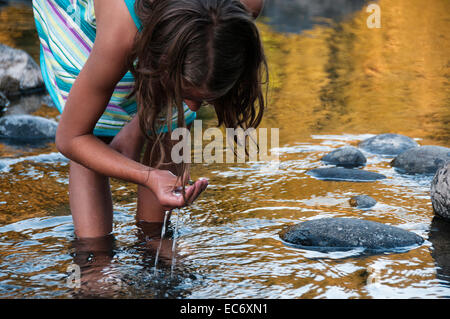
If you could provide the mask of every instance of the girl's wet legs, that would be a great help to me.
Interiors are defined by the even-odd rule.
[[[70,207],[75,228],[75,234],[80,238],[86,238],[101,237],[112,233],[113,208],[109,182],[109,178],[85,167],[73,161],[70,161],[69,186],[69,191]]]

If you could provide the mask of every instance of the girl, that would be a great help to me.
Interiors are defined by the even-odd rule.
[[[264,107],[261,74],[267,67],[258,31],[252,18],[257,17],[263,5],[262,0],[33,0],[34,15],[41,44],[41,66],[46,86],[55,104],[62,113],[56,136],[56,145],[59,151],[70,159],[69,188],[70,207],[75,227],[75,234],[80,238],[102,237],[112,232],[113,212],[109,176],[138,184],[137,220],[162,223],[165,211],[191,204],[207,187],[207,179],[201,179],[185,188],[188,175],[186,166],[176,176],[168,169],[162,169],[172,128],[189,126],[204,101],[214,106],[219,123],[231,128],[243,128],[256,127],[260,123]],[[182,186],[183,196],[177,195],[173,190]],[[146,149],[141,163],[140,156],[145,143]]]

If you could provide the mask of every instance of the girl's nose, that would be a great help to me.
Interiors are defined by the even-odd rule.
[[[184,101],[189,108],[191,110],[195,112],[199,110],[202,104],[202,102],[201,101],[197,101],[189,100],[184,100]]]

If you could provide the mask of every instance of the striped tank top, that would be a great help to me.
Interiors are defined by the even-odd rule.
[[[94,5],[94,0],[33,0],[33,9],[36,27],[40,41],[40,65],[46,87],[54,103],[60,112],[62,112],[71,88],[92,50],[96,35],[96,23]],[[126,123],[130,121],[132,117],[137,111],[136,99],[127,97],[133,89],[134,79],[131,72],[127,72],[117,85],[105,110],[94,129],[94,135],[101,136],[115,136]],[[134,9],[134,0],[124,0],[130,13],[139,31],[143,27]],[[196,113],[192,111],[184,104],[184,116],[187,125],[195,119]],[[176,126],[176,111],[172,121],[174,129]],[[163,131],[167,132],[167,127],[163,127]]]

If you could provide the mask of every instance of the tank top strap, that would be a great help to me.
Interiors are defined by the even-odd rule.
[[[124,0],[131,16],[134,21],[138,31],[141,31],[142,29],[142,25],[140,20],[135,11],[135,0]]]

